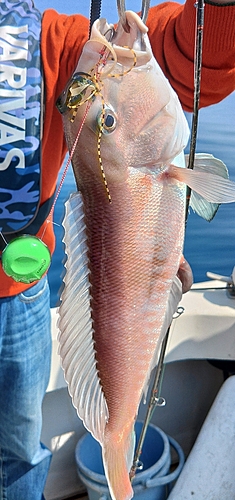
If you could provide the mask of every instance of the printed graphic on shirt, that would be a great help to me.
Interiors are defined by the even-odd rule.
[[[40,162],[41,98],[41,83],[42,79],[40,57],[41,14],[32,5],[31,0],[22,1],[12,0],[0,0],[0,231],[6,234],[21,230],[31,223],[37,214],[40,197]]]

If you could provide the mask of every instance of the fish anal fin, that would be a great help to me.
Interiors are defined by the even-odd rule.
[[[64,240],[67,254],[66,269],[64,280],[64,289],[62,293],[58,325],[60,332],[58,337],[61,362],[72,400],[78,414],[85,426],[101,444],[103,440],[104,431],[108,418],[108,409],[99,378],[96,363],[90,301],[90,288],[85,225],[84,218],[82,197],[79,192],[70,197],[66,204],[66,215],[63,223],[65,230]]]

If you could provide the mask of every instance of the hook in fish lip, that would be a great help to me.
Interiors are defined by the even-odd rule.
[[[64,91],[61,93],[56,102],[56,106],[60,113],[63,114],[69,110],[76,110],[78,106],[79,106],[91,99],[92,99],[99,90],[99,89],[95,81],[90,74],[81,72],[76,72],[69,81]]]
[[[116,30],[115,30],[114,26],[110,26],[107,30],[103,35],[107,40],[109,43],[113,42],[114,39],[116,34]]]

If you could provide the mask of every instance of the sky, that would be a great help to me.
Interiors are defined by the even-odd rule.
[[[70,14],[79,13],[84,15],[89,18],[90,14],[90,0],[34,0],[36,6],[42,13],[45,9],[52,8],[56,10],[61,13]],[[116,0],[102,0],[101,17],[105,17],[109,22],[113,23],[118,21],[117,4]],[[140,11],[142,4],[142,0],[126,0],[125,5],[128,10]],[[162,0],[152,0],[150,5],[155,5],[162,2]],[[183,3],[183,0],[175,0],[179,3]]]
[[[45,9],[52,8],[61,13],[70,14],[79,13],[84,15],[89,18],[90,12],[90,0],[72,0],[68,1],[64,0],[34,0],[36,6],[42,13]],[[117,5],[116,0],[102,0],[101,17],[107,18],[109,22],[116,22],[118,19],[117,9]],[[141,10],[141,0],[126,0],[126,8],[129,10],[133,10],[137,11]]]

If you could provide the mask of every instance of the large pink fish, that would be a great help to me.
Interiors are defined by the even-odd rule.
[[[78,131],[80,135],[73,156],[73,167],[79,192],[72,195],[66,206],[65,237],[67,256],[65,283],[60,310],[60,355],[73,402],[86,427],[101,444],[105,471],[112,499],[129,500],[133,495],[129,475],[134,449],[134,424],[142,394],[146,387],[167,322],[166,313],[170,295],[174,294],[174,285],[181,258],[184,237],[185,191],[187,184],[213,203],[235,200],[235,185],[212,172],[220,173],[221,163],[210,156],[199,157],[194,172],[185,168],[183,151],[188,140],[188,127],[178,99],[153,56],[147,35],[147,28],[135,13],[126,12],[130,33],[126,33],[120,24],[115,34],[105,20],[99,20],[93,25],[91,38],[85,46],[72,80],[59,100],[59,107],[64,115],[64,126],[69,149],[73,147]],[[207,211],[204,204],[200,211]]]

